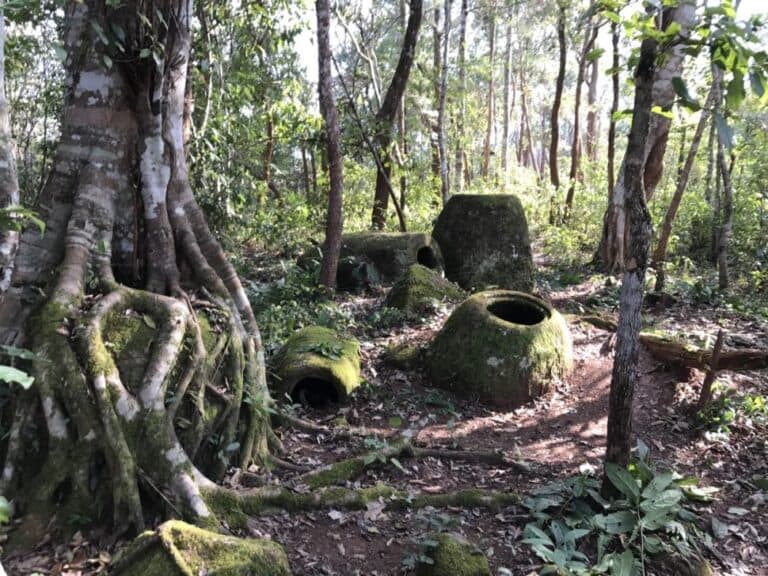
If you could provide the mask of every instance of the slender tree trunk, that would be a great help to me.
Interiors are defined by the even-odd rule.
[[[440,166],[441,190],[441,194],[443,205],[447,203],[450,196],[450,177],[448,169],[448,156],[446,142],[446,106],[449,46],[451,19],[451,0],[444,0],[444,29],[443,34],[444,40],[439,91],[438,110],[438,135]]]
[[[664,291],[665,277],[664,269],[669,241],[676,216],[689,179],[691,170],[693,166],[705,128],[710,116],[710,109],[718,97],[718,90],[713,83],[705,105],[701,112],[699,120],[687,154],[681,164],[676,187],[663,221],[660,232],[658,243],[652,257],[652,267],[656,272],[655,291],[660,292]],[[681,154],[684,149],[681,145]]]
[[[586,146],[587,156],[590,162],[595,162],[597,159],[597,93],[599,78],[599,55],[591,60],[589,64],[590,72],[588,79],[588,109],[586,123]]]
[[[326,224],[326,231],[320,275],[320,282],[329,289],[335,289],[336,279],[343,227],[343,163],[340,142],[340,132],[336,105],[333,97],[332,86],[330,35],[330,9],[328,0],[316,0],[316,7],[318,38],[318,70],[319,80],[318,87],[321,113],[324,119],[329,165],[330,186]]]
[[[8,103],[6,97],[4,72],[5,68],[4,47],[6,34],[4,17],[2,6],[0,6],[0,209],[6,209],[10,207],[19,205],[20,201],[14,142],[12,138],[9,117]],[[14,262],[19,240],[19,232],[12,230],[0,230],[0,298],[10,285]]]
[[[409,150],[409,145],[407,135],[405,100],[403,98],[398,115],[398,129],[400,136],[400,147],[402,159],[402,164],[400,167],[400,200],[399,202],[401,210],[405,209],[408,193],[408,172],[407,165]]]
[[[610,113],[608,137],[607,160],[608,191],[609,205],[612,201],[615,184],[615,150],[616,124],[615,115],[618,111],[620,91],[619,62],[619,51],[620,29],[617,23],[611,23],[612,41],[612,65],[613,69],[612,78],[612,101]]]
[[[307,154],[306,149],[302,146],[301,150],[302,160],[302,170],[303,180],[306,198],[309,200],[311,196],[311,188],[310,175]]]
[[[493,144],[493,135],[495,120],[495,72],[496,34],[496,21],[495,8],[492,4],[489,8],[491,12],[488,17],[489,53],[488,59],[489,65],[488,88],[486,106],[486,130],[483,149],[483,165],[482,172],[483,178],[488,179],[492,172],[491,163],[491,159]]]
[[[511,108],[510,103],[510,98],[512,86],[512,72],[511,68],[512,52],[512,25],[508,21],[506,31],[506,43],[504,67],[504,102],[502,140],[502,167],[505,183],[508,175],[509,149],[509,135]]]
[[[377,132],[375,138],[381,158],[381,167],[377,172],[376,189],[372,217],[372,225],[374,229],[381,229],[385,227],[389,196],[395,192],[390,189],[391,161],[391,148],[393,125],[400,102],[404,94],[415,57],[416,47],[422,16],[423,0],[410,0],[410,12],[398,63],[391,81],[376,117]]]
[[[555,87],[555,94],[551,112],[550,128],[551,128],[549,165],[550,169],[550,183],[556,191],[559,187],[560,183],[559,179],[558,162],[559,134],[559,114],[561,103],[566,70],[566,42],[565,27],[566,7],[565,2],[561,1],[558,4],[557,37],[558,37],[559,59],[558,72]]]
[[[267,128],[267,142],[264,154],[263,165],[264,181],[268,191],[272,186],[272,167],[274,151],[274,126],[272,113],[268,111],[266,130]]]
[[[467,90],[466,71],[466,36],[468,9],[468,0],[461,0],[461,4],[459,24],[459,41],[457,65],[459,82],[459,101],[458,112],[456,120],[456,139],[455,162],[455,188],[457,193],[463,193],[465,179],[464,148],[465,132],[464,127],[466,112],[466,94]]]
[[[317,164],[315,150],[314,145],[310,152],[310,160],[311,176],[312,194],[314,198],[318,198],[318,189],[317,168]]]
[[[565,222],[569,221],[575,192],[576,181],[580,179],[581,144],[580,131],[580,112],[582,89],[587,63],[586,56],[594,45],[598,29],[594,24],[590,24],[586,32],[578,65],[574,110],[573,137],[571,149],[571,162],[569,174],[569,187],[566,196],[563,218]]]
[[[732,155],[730,167],[727,165],[722,134],[718,139],[717,161],[722,183],[722,221],[718,235],[718,248],[717,252],[718,272],[718,286],[721,291],[727,291],[729,287],[728,250],[732,234],[733,218],[733,203],[732,172],[734,164],[734,160]]]
[[[441,16],[440,6],[436,3],[434,8],[432,47],[432,84],[433,88],[435,105],[440,115],[440,104],[442,80],[442,66],[440,20]],[[432,155],[432,160],[431,167],[433,176],[437,179],[441,177],[440,134],[441,127],[439,118],[436,130],[430,132],[430,140]]]
[[[643,183],[643,170],[653,102],[653,82],[657,48],[656,40],[647,39],[642,42],[639,61],[635,75],[635,96],[633,118],[625,159],[625,176],[627,184],[627,207],[630,223],[630,241],[622,282],[617,338],[610,392],[607,431],[606,463],[612,463],[623,467],[628,464],[632,429],[632,406],[639,352],[639,335],[641,327],[643,294],[648,252],[652,231],[650,214],[646,202]],[[603,493],[614,493],[610,481],[604,476]]]
[[[406,164],[408,160],[409,150],[409,146],[406,127],[406,114],[405,97],[401,98],[398,114],[398,129],[400,137],[401,164],[400,167],[400,200],[399,202],[401,210],[405,210],[408,194],[408,170]],[[400,0],[400,19],[404,30],[407,26],[408,13],[406,0]]]
[[[627,238],[626,188],[629,183],[623,173],[626,167],[622,163],[617,181],[612,191],[604,218],[603,232],[595,260],[603,270],[610,272],[621,271],[625,258]],[[663,158],[666,147],[671,121],[659,114],[653,114],[646,144],[646,162],[643,175],[646,197],[649,201],[663,172]],[[656,70],[653,88],[653,104],[665,110],[670,109],[676,97],[672,79],[681,75],[686,43],[681,41],[674,43],[665,53],[664,60]],[[663,20],[664,29],[674,22],[680,25],[678,35],[683,38],[688,37],[695,18],[695,3],[690,0],[683,0],[674,7],[664,11]]]

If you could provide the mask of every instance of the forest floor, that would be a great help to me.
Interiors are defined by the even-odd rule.
[[[503,451],[528,469],[426,458],[370,467],[351,486],[364,487],[383,482],[410,492],[437,494],[468,488],[482,488],[526,494],[548,483],[590,470],[600,472],[604,452],[612,357],[612,334],[579,321],[577,315],[590,306],[615,311],[617,290],[600,279],[544,268],[539,282],[540,294],[567,316],[574,344],[574,371],[544,398],[511,412],[497,412],[434,389],[419,369],[405,370],[387,365],[383,353],[391,343],[428,344],[451,310],[446,306],[422,321],[384,330],[371,327],[365,320],[382,305],[383,293],[339,296],[338,301],[359,320],[355,335],[360,339],[365,382],[348,405],[319,411],[299,410],[299,416],[328,426],[342,417],[349,425],[366,429],[368,436],[345,439],[293,429],[279,430],[287,450],[282,458],[305,467],[315,467],[360,454],[403,435],[416,445],[473,451]],[[708,530],[717,525],[714,554],[709,556],[718,574],[759,576],[768,573],[768,505],[753,479],[768,477],[768,429],[765,418],[751,418],[736,409],[727,429],[714,432],[697,425],[685,408],[696,396],[704,374],[694,370],[682,375],[668,370],[642,350],[634,406],[634,435],[649,447],[656,467],[699,477],[702,484],[720,489],[714,501],[697,507]],[[520,540],[529,516],[523,505],[494,511],[458,508],[404,512],[387,510],[383,503],[373,503],[361,512],[330,510],[307,513],[284,513],[250,519],[247,536],[271,538],[284,546],[295,575],[393,575],[409,572],[403,565],[415,557],[420,539],[429,530],[446,529],[460,533],[486,553],[494,575],[534,575],[541,563]],[[720,326],[728,333],[727,345],[767,346],[768,322],[735,313],[678,302],[663,311],[646,309],[646,324],[682,332],[692,339],[714,336]],[[10,574],[86,575],[103,571],[118,543],[96,539],[86,540],[79,532],[69,544],[43,543],[34,554],[3,560]],[[768,371],[720,372],[718,382],[743,394],[768,394]],[[298,472],[276,470],[266,479],[294,486]],[[649,573],[664,569],[651,565]]]

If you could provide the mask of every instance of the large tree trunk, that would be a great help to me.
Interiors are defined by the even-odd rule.
[[[15,156],[15,149],[10,126],[8,106],[5,88],[5,61],[4,57],[5,31],[4,15],[0,5],[0,209],[6,210],[19,204],[19,190]],[[7,290],[10,285],[14,259],[18,245],[19,235],[16,230],[0,230],[0,297]]]
[[[466,93],[467,89],[466,72],[466,39],[468,8],[468,0],[461,0],[461,4],[459,26],[459,41],[457,65],[459,82],[459,108],[456,121],[456,140],[455,163],[454,173],[455,175],[455,186],[457,194],[463,193],[465,176],[464,153],[465,155],[464,146],[465,132],[464,127],[466,112]]]
[[[643,177],[646,145],[651,121],[652,96],[654,70],[657,53],[657,42],[651,38],[642,42],[639,60],[635,76],[635,94],[633,118],[624,164],[624,173],[627,184],[627,208],[630,219],[630,242],[622,282],[617,338],[610,391],[607,431],[606,462],[626,466],[629,460],[632,425],[632,406],[639,352],[639,336],[641,327],[643,294],[648,252],[652,233],[651,219],[644,194]],[[612,492],[610,481],[605,476],[602,490],[608,493]]]
[[[446,141],[446,105],[448,70],[448,60],[451,19],[451,0],[445,0],[444,11],[443,46],[440,81],[439,87],[438,110],[438,141],[440,166],[441,194],[443,205],[447,203],[450,196],[450,179],[448,164],[448,157]]]
[[[550,183],[556,191],[559,187],[558,155],[559,141],[559,114],[565,77],[566,67],[566,54],[565,13],[566,7],[565,2],[560,1],[558,5],[557,35],[558,39],[559,57],[558,73],[556,79],[554,100],[552,104],[550,126],[551,131],[550,138],[550,156],[549,160],[550,176]],[[549,219],[552,220],[552,213]]]
[[[330,9],[328,0],[317,0],[316,7],[318,30],[318,73],[319,78],[318,87],[321,113],[324,120],[329,163],[330,186],[325,238],[320,276],[320,282],[329,289],[335,288],[343,225],[343,163],[340,142],[340,133],[337,110],[333,97],[332,86],[330,35]]]
[[[390,188],[391,162],[391,148],[393,128],[400,102],[403,97],[415,56],[418,37],[422,16],[423,0],[410,0],[410,12],[398,63],[391,81],[376,117],[376,142],[381,158],[381,166],[377,172],[376,188],[372,216],[372,225],[374,229],[381,229],[385,228],[389,196],[395,192]]]
[[[124,2],[113,10],[97,0],[67,3],[65,35],[67,90],[56,161],[37,208],[46,225],[44,236],[35,228],[22,233],[10,287],[0,303],[0,336],[4,343],[28,346],[36,351],[34,395],[15,399],[11,436],[6,447],[1,493],[17,497],[27,515],[21,531],[31,538],[54,514],[63,523],[70,514],[142,529],[144,508],[160,495],[182,515],[207,523],[214,519],[206,493],[230,462],[242,466],[266,458],[270,434],[263,349],[253,313],[238,276],[209,229],[193,195],[188,177],[183,133],[190,40],[191,0],[170,3]],[[119,65],[98,39],[93,24],[102,22],[126,32]],[[21,443],[17,432],[33,425],[44,436],[39,443]],[[165,45],[164,57],[142,57],[152,41]]]
[[[483,178],[488,179],[491,174],[491,160],[493,144],[493,138],[495,119],[495,72],[494,68],[495,64],[496,42],[496,22],[495,7],[492,3],[489,7],[488,24],[489,49],[488,62],[488,87],[486,105],[486,129],[483,150],[483,159],[482,174]]]
[[[617,181],[612,190],[604,217],[603,232],[596,256],[596,263],[604,270],[610,272],[621,272],[624,261],[628,232],[626,206],[627,188],[628,183],[625,173],[625,160],[620,169]],[[671,120],[660,114],[653,114],[646,144],[644,172],[645,199],[650,200],[663,172],[663,159],[668,137]],[[672,79],[681,75],[686,43],[678,40],[665,53],[664,61],[656,69],[653,88],[653,104],[665,110],[670,110],[675,98],[675,93]],[[695,4],[690,0],[684,0],[675,7],[665,11],[663,18],[664,29],[674,22],[680,25],[678,35],[682,38],[687,38],[695,19]]]

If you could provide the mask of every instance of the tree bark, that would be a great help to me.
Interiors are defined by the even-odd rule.
[[[442,57],[438,104],[438,142],[440,166],[441,194],[443,205],[447,203],[450,196],[450,178],[448,166],[448,156],[446,142],[446,106],[449,46],[451,19],[451,0],[445,0],[444,9],[444,26],[443,31],[444,43]]]
[[[381,229],[385,228],[390,191],[391,155],[390,147],[392,142],[393,125],[400,102],[403,97],[415,57],[416,47],[422,16],[423,0],[410,0],[410,12],[398,63],[391,81],[376,117],[376,136],[375,140],[381,157],[381,166],[377,172],[376,188],[372,216],[372,225],[374,229]]]
[[[11,132],[8,105],[5,88],[5,24],[2,6],[0,6],[0,209],[7,209],[20,204],[18,178],[16,164],[15,146]],[[0,298],[10,286],[14,260],[18,246],[19,234],[16,230],[0,230]]]
[[[608,137],[607,162],[608,196],[610,205],[615,185],[615,147],[616,125],[615,115],[618,111],[620,91],[619,64],[619,51],[620,29],[617,23],[611,23],[612,39],[612,65],[613,69],[612,80],[612,101],[610,113]]]
[[[598,265],[607,272],[620,272],[624,264],[628,229],[627,223],[626,200],[628,181],[624,173],[626,168],[623,162],[615,185],[611,191],[608,205],[604,218],[603,231],[595,260]],[[648,136],[643,175],[646,199],[650,200],[663,172],[663,158],[666,147],[671,120],[659,114],[653,114]],[[664,60],[655,73],[653,89],[653,104],[665,110],[671,109],[675,95],[672,79],[681,75],[686,43],[678,41],[666,52]],[[664,29],[674,22],[680,25],[679,37],[687,38],[695,19],[695,4],[690,0],[684,0],[674,7],[664,11],[663,24]]]
[[[721,215],[722,220],[718,233],[718,248],[717,252],[718,272],[718,286],[721,291],[727,291],[729,287],[728,250],[732,234],[733,218],[733,193],[731,176],[734,163],[732,155],[730,167],[726,161],[723,140],[724,136],[719,135],[717,153],[718,168],[722,182]]]
[[[588,108],[586,124],[586,148],[587,156],[590,162],[595,162],[597,158],[597,90],[599,79],[599,55],[589,62],[590,72],[587,82],[588,84]]]
[[[144,14],[146,3],[135,1],[111,8],[96,0],[72,1],[65,6],[66,91],[60,141],[52,171],[37,208],[46,225],[44,235],[29,229],[21,235],[10,287],[0,300],[0,338],[4,343],[29,346],[38,354],[32,365],[35,401],[16,400],[13,428],[40,420],[41,442],[23,446],[11,438],[6,447],[0,491],[21,501],[28,512],[18,532],[30,535],[45,529],[51,516],[64,522],[73,513],[125,527],[143,528],[143,508],[149,504],[138,484],[152,486],[183,515],[202,522],[215,520],[205,495],[230,462],[243,467],[267,459],[270,431],[263,348],[253,312],[240,280],[208,226],[192,194],[184,149],[185,101],[193,8],[191,0],[159,5]],[[149,327],[149,343],[132,351],[142,365],[130,370],[118,358],[114,327],[128,321]],[[117,24],[125,31],[125,59],[116,65],[93,32],[93,22]],[[202,316],[211,314],[220,328],[209,333],[222,344],[207,349],[202,334]],[[141,58],[150,37],[166,47],[162,56]],[[206,406],[218,402],[220,418],[206,420]],[[34,477],[27,476],[31,460],[41,464]],[[213,374],[218,364],[226,374]],[[140,261],[139,270],[127,263]]]
[[[652,230],[651,219],[646,202],[643,183],[643,171],[653,103],[653,83],[657,54],[657,42],[652,39],[644,39],[641,46],[640,56],[635,75],[635,94],[633,118],[625,158],[625,176],[627,183],[627,206],[630,222],[630,241],[622,282],[616,349],[611,381],[607,430],[606,462],[625,467],[629,462],[632,425],[632,406],[639,352],[639,337],[642,320],[642,309],[644,282]],[[613,493],[612,484],[604,476],[603,493]]]
[[[492,3],[489,7],[490,12],[488,20],[489,53],[488,60],[489,64],[488,87],[486,106],[486,129],[483,150],[483,165],[482,172],[483,178],[488,179],[492,172],[491,163],[491,159],[493,144],[493,135],[495,120],[495,72],[494,68],[495,64],[496,42],[496,22],[495,7]]]
[[[330,8],[328,0],[316,0],[316,7],[318,38],[318,67],[319,77],[318,88],[321,113],[325,126],[330,183],[325,237],[320,275],[320,282],[329,289],[335,288],[343,225],[343,163],[340,142],[340,132],[336,105],[333,97],[332,86],[330,35]]]
[[[464,127],[466,112],[466,93],[467,89],[466,72],[466,38],[468,7],[468,0],[461,0],[459,27],[459,42],[457,64],[459,84],[459,108],[456,121],[456,144],[454,169],[455,179],[455,188],[457,193],[462,193],[464,189],[465,174],[464,155],[464,147],[465,131]]]
[[[566,7],[565,2],[561,1],[558,4],[557,37],[558,37],[559,57],[559,61],[557,79],[556,79],[554,100],[552,104],[550,126],[551,129],[549,153],[550,183],[556,191],[560,186],[558,166],[559,131],[559,114],[566,70],[566,42],[565,27]],[[553,219],[551,214],[550,220]]]
[[[434,8],[433,25],[432,52],[432,80],[434,96],[439,116],[440,112],[440,104],[442,80],[442,47],[440,28],[440,18],[441,16],[440,7],[437,3]],[[431,162],[432,173],[435,178],[441,178],[440,121],[439,117],[435,137],[430,139],[432,155],[432,164]]]

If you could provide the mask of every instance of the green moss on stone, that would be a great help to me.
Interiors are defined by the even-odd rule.
[[[533,288],[533,262],[526,216],[521,203],[516,196],[507,194],[487,195],[460,194],[452,196],[439,216],[433,232],[434,237],[441,247],[444,260],[446,277],[468,291],[494,287],[530,292]]]
[[[430,547],[424,552],[433,560],[433,564],[419,563],[416,572],[416,576],[491,576],[488,560],[479,549],[468,542],[462,536],[442,533],[431,538],[437,542],[437,546]]]
[[[384,353],[383,358],[384,362],[394,367],[406,370],[415,368],[420,362],[422,358],[422,349],[416,346],[406,343],[401,343],[394,345],[388,346]]]
[[[311,489],[316,489],[322,487],[343,484],[347,481],[356,478],[364,472],[365,468],[365,464],[362,459],[356,458],[343,460],[322,468],[306,477],[304,481]]]
[[[360,367],[359,344],[355,339],[341,337],[334,331],[324,327],[310,326],[294,333],[274,357],[272,364],[272,371],[275,376],[271,384],[276,398],[283,398],[285,394],[292,394],[296,385],[303,382],[310,386],[315,382],[322,381],[330,383],[336,391],[338,401],[343,402],[360,384]]]
[[[527,294],[499,290],[479,293],[468,299],[455,310],[432,344],[427,357],[428,368],[433,384],[465,397],[476,397],[483,401],[499,407],[517,407],[546,392],[554,379],[562,377],[569,371],[572,363],[572,345],[567,325],[559,313],[544,302]]]
[[[428,311],[433,308],[434,304],[447,300],[461,300],[466,296],[465,292],[455,284],[447,280],[433,270],[419,264],[414,264],[408,268],[407,272],[396,281],[388,295],[385,302],[386,306],[399,309],[408,314],[420,314]]]
[[[117,573],[123,576],[195,576],[202,574],[221,576],[290,576],[291,572],[286,555],[281,546],[271,541],[238,538],[218,534],[178,521],[169,521],[162,525],[154,532],[145,532],[136,539],[116,561]]]
[[[371,261],[375,267],[383,282],[387,283],[392,282],[405,273],[411,265],[418,263],[433,269],[442,269],[442,255],[437,244],[429,234],[423,233],[410,233],[369,231],[347,234],[343,235],[340,257],[345,258],[361,258]]]

